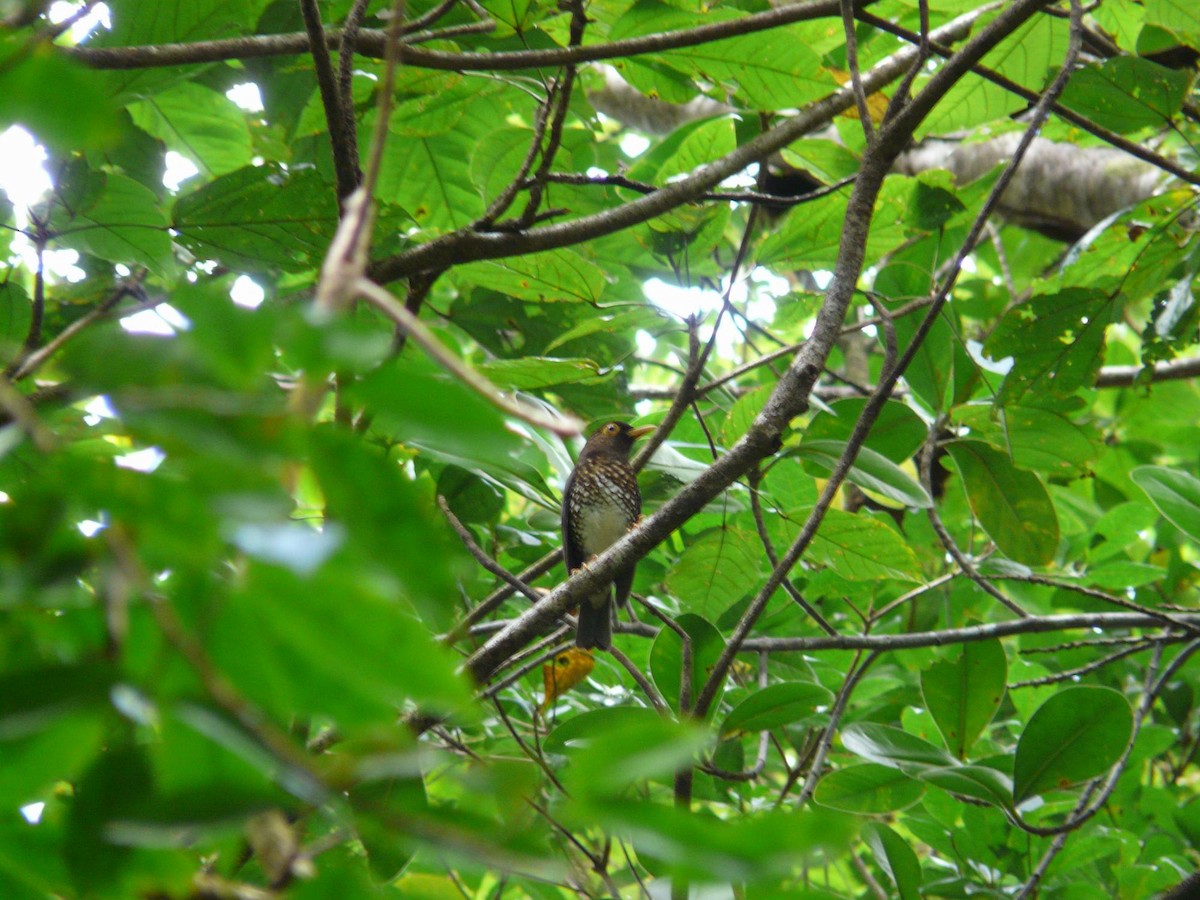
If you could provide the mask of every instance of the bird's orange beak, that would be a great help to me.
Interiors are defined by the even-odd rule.
[[[630,437],[635,439],[648,434],[656,430],[656,426],[650,425],[630,429],[629,434]]]

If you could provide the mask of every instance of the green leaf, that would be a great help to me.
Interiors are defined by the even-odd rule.
[[[43,721],[36,730],[19,737],[7,732],[0,739],[0,801],[9,809],[16,810],[28,803],[51,796],[57,783],[75,780],[103,747],[112,717],[91,712],[61,712],[52,719]],[[0,726],[13,725],[10,718]]]
[[[1138,57],[1119,56],[1096,64],[1084,66],[1073,74],[1060,100],[1063,105],[1083,115],[1100,126],[1121,134],[1128,134],[1144,128],[1159,128],[1175,116],[1185,100],[1191,80],[1186,72],[1172,70]]]
[[[921,687],[926,705],[934,719],[950,752],[959,759],[965,759],[967,752],[995,714],[1004,696],[1007,671],[1007,658],[999,640],[964,643],[960,651],[951,658],[935,663],[921,674]]]
[[[805,42],[803,28],[779,28],[666,52],[661,57],[668,65],[682,65],[694,78],[726,88],[732,102],[752,110],[777,110],[805,104],[816,93],[833,89],[835,82],[816,54]]]
[[[842,742],[846,749],[867,760],[909,772],[916,772],[929,767],[942,767],[956,764],[955,760],[943,750],[926,741],[901,729],[876,723],[855,723],[842,730]]]
[[[928,508],[934,504],[924,488],[886,457],[864,446],[860,450],[846,478],[865,490],[875,492],[907,507]],[[846,442],[838,440],[808,440],[807,434],[796,451],[798,456],[827,474],[832,472],[846,448]]]
[[[461,131],[453,131],[426,138],[420,137],[389,142],[379,173],[378,196],[385,202],[401,207],[422,228],[434,232],[443,232],[467,226],[484,212],[483,198],[471,183],[468,162],[475,143],[471,136]],[[365,124],[369,124],[373,117],[368,117]]]
[[[755,538],[739,529],[718,529],[706,533],[692,543],[666,574],[667,589],[688,608],[711,620],[718,620],[726,610],[753,590],[758,580],[762,555]]]
[[[922,446],[927,430],[917,413],[905,404],[895,401],[886,401],[865,441],[865,446],[897,464],[912,457]],[[825,440],[848,440],[867,402],[866,398],[847,398],[830,403],[830,412],[819,412],[805,428],[802,443]]]
[[[569,717],[552,730],[543,741],[543,749],[548,753],[566,753],[578,751],[594,746],[609,733],[631,731],[644,727],[654,727],[646,723],[659,721],[661,717],[651,708],[639,706],[624,706],[591,710]]]
[[[252,147],[250,130],[245,113],[223,94],[192,82],[176,85],[128,107],[129,113],[138,127],[162,141],[167,148],[183,155],[193,162],[207,175],[224,175],[251,164]]]
[[[847,766],[828,773],[818,783],[814,796],[816,802],[828,808],[850,813],[875,815],[892,812],[911,807],[925,791],[921,783],[897,768],[874,763]]]
[[[574,736],[561,742],[562,747],[571,747],[571,764],[565,775],[565,785],[573,798],[585,799],[594,798],[600,800],[625,794],[630,787],[641,784],[648,779],[670,779],[680,767],[691,763],[711,742],[711,734],[692,720],[680,722],[662,717],[652,710],[642,708],[641,712],[651,715],[633,715],[631,708],[622,716],[609,715],[597,718],[596,714],[615,710],[595,710],[574,718],[589,718],[585,729],[574,732]]]
[[[1012,782],[1006,775],[994,769],[980,765],[957,765],[940,768],[930,768],[920,771],[917,775],[921,780],[951,793],[973,798],[1000,807],[1007,808],[1011,807]]]
[[[665,804],[646,801],[614,801],[588,804],[574,823],[583,828],[589,822],[629,836],[640,859],[649,861],[653,872],[664,868],[675,877],[755,884],[790,876],[806,855],[823,848],[831,852],[844,852],[855,831],[850,818],[821,810],[776,810],[744,814],[725,820],[703,809],[685,811]]]
[[[985,348],[988,355],[995,360],[1011,358],[1012,366],[1005,379],[1000,398],[1005,405],[1018,402],[1028,395],[1039,397],[1053,395],[1064,396],[1092,383],[1102,360],[1106,329],[1116,313],[1116,300],[1104,291],[1082,288],[1067,288],[1057,293],[1038,295],[1008,312],[987,341]]]
[[[153,774],[145,747],[118,746],[101,755],[76,786],[64,834],[63,856],[72,878],[81,894],[107,891],[117,884],[131,855],[130,848],[110,843],[107,832],[110,823],[133,811],[153,789]]]
[[[20,285],[12,281],[0,282],[0,360],[11,360],[25,340],[28,333],[32,317],[31,310],[31,299]]]
[[[683,640],[673,629],[664,626],[659,632],[650,650],[649,661],[650,673],[657,689],[673,708],[678,709],[683,678]],[[675,618],[676,623],[689,637],[692,655],[690,700],[694,703],[701,688],[719,657],[724,645],[723,639],[715,627],[701,616],[686,612]],[[709,708],[710,716],[718,705],[715,701]]]
[[[1102,774],[1120,758],[1132,734],[1132,713],[1126,700],[1119,692],[1099,686],[1075,686],[1059,691],[1040,706],[1030,719],[1019,739],[1014,763],[1013,798],[1018,805],[1034,795],[1061,789]]]
[[[168,223],[156,196],[142,184],[122,175],[110,173],[105,176],[103,191],[96,202],[77,212],[60,230],[59,239],[61,245],[91,254],[113,263],[142,265],[160,274],[168,272],[173,264],[171,240],[167,230]]]
[[[511,466],[524,445],[507,427],[501,413],[477,393],[421,356],[406,354],[388,362],[349,387],[347,395],[360,403],[401,440],[441,457],[486,460],[500,468]],[[447,410],[453,410],[453,416],[447,416]]]
[[[479,365],[476,370],[500,387],[515,390],[537,390],[551,386],[592,381],[600,375],[600,368],[594,361],[587,359],[569,359],[530,356],[514,359],[493,360]]]
[[[217,261],[237,271],[301,271],[316,268],[325,254],[337,224],[337,208],[324,181],[311,169],[285,170],[278,166],[265,165],[240,169],[213,181],[194,192],[180,197],[173,210],[173,226],[179,233],[181,242],[200,259]]]
[[[1058,548],[1059,530],[1057,516],[1045,487],[1036,475],[1015,467],[1007,456],[979,441],[954,441],[946,449],[959,470],[971,508],[983,528],[1004,555],[1016,562],[1040,567],[1052,561]]]
[[[393,598],[361,577],[361,568],[327,565],[306,579],[281,569],[251,563],[240,588],[227,600],[213,625],[208,647],[214,661],[246,695],[284,722],[295,716],[324,715],[348,732],[392,719],[407,700],[447,712],[467,709],[471,695],[463,677],[455,672],[454,658]],[[430,554],[415,546],[409,556],[430,560]],[[359,578],[348,577],[357,569]]]
[[[1067,477],[1081,474],[1097,454],[1097,443],[1086,428],[1076,424],[1062,412],[1031,406],[1017,405],[995,408],[987,404],[958,407],[954,412],[954,422],[969,428],[972,435],[1011,455],[1014,466],[1044,472],[1053,477]]]
[[[866,827],[864,837],[871,849],[876,862],[892,879],[902,900],[920,900],[921,871],[917,856],[905,840],[889,827],[880,823],[871,823]]]
[[[607,283],[604,272],[595,264],[578,252],[563,249],[519,256],[497,261],[487,261],[463,265],[456,269],[455,275],[465,284],[477,285],[525,300],[539,302],[576,301],[594,304],[599,302]]]
[[[89,46],[118,47],[192,42],[223,37],[234,37],[253,33],[257,4],[239,0],[191,0],[167,4],[157,0],[122,0],[118,14],[113,15],[113,29],[97,29],[89,41]],[[193,67],[153,67],[111,71],[104,74],[112,92],[123,101],[146,96],[168,84],[193,75],[197,69]]]
[[[1200,541],[1200,480],[1183,471],[1161,466],[1141,466],[1130,471],[1130,478],[1144,491],[1161,514],[1195,541]]]
[[[914,582],[920,579],[920,568],[911,546],[887,524],[864,514],[852,514],[839,510],[829,510],[810,548],[810,553],[814,559],[831,567],[842,577],[853,581],[871,581],[887,577]]]
[[[848,192],[841,191],[830,194],[807,203],[791,212],[780,227],[765,239],[758,253],[759,264],[792,269],[832,270],[836,264],[841,230],[846,211]]]
[[[4,100],[0,116],[0,133],[16,123],[28,128],[42,141],[64,155],[84,147],[93,148],[109,146],[116,142],[118,131],[114,124],[115,108],[90,70],[67,57],[63,49],[52,45],[50,41],[31,41],[10,34],[0,41],[0,95]]]
[[[69,713],[107,706],[108,693],[113,684],[114,673],[108,666],[99,664],[45,666],[24,670],[9,670],[0,677],[0,741],[10,740],[37,733]]]
[[[719,733],[723,739],[735,734],[767,730],[798,721],[813,715],[819,706],[828,706],[833,698],[832,693],[820,685],[800,682],[786,682],[769,685],[755,692],[738,703],[722,723]]]

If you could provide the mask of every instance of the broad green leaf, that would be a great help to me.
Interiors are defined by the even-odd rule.
[[[822,806],[850,813],[875,815],[897,811],[912,806],[921,796],[924,790],[920,782],[894,767],[873,763],[846,766],[826,774],[818,784],[814,796],[815,801]]]
[[[460,130],[427,137],[412,137],[389,142],[379,174],[378,195],[382,201],[401,207],[421,228],[437,233],[467,226],[484,212],[483,198],[470,182],[468,162],[474,143],[470,135]]]
[[[755,588],[762,563],[762,551],[755,538],[742,530],[728,528],[710,531],[691,543],[666,574],[666,587],[687,608],[711,620],[717,620],[730,606],[743,598]]]
[[[179,233],[181,242],[201,260],[215,260],[237,271],[301,271],[318,267],[336,228],[337,210],[326,183],[312,170],[286,170],[270,165],[237,169],[178,199],[173,212],[173,226]]]
[[[364,446],[362,442],[343,432],[330,430],[311,433],[310,460],[324,498],[326,516],[346,529],[348,535],[347,554],[360,566],[373,562],[388,577],[389,591],[421,612],[428,628],[449,627],[453,612],[446,598],[454,594],[454,572],[464,560],[462,548],[435,504],[428,482],[415,484],[403,475],[399,464]],[[360,577],[361,587],[370,594],[384,586]]]
[[[917,413],[903,403],[888,400],[883,406],[865,441],[866,447],[898,464],[914,456],[922,446],[927,430]],[[806,427],[802,439],[802,444],[820,440],[848,440],[863,409],[868,401],[864,398],[847,398],[830,403],[830,411],[817,414]]]
[[[723,87],[735,105],[754,110],[776,110],[799,106],[833,88],[835,82],[816,54],[803,42],[802,29],[779,28],[667,52],[661,57],[669,64],[683,67],[700,80]]]
[[[1200,16],[1195,7],[1183,0],[1147,0],[1144,4],[1146,21],[1182,36],[1192,38],[1191,46],[1195,47],[1195,41],[1200,35]]]
[[[993,360],[1011,359],[1011,368],[1005,379],[1000,398],[1005,405],[1018,402],[1027,396],[1068,395],[1080,388],[1091,384],[1102,360],[1106,329],[1117,310],[1115,299],[1103,291],[1083,288],[1067,288],[1057,293],[1039,295],[1008,312],[987,341],[985,351]]]
[[[851,842],[855,829],[852,818],[821,810],[775,810],[751,812],[724,820],[701,808],[685,812],[666,803],[630,800],[589,803],[573,824],[593,823],[629,837],[640,859],[649,860],[652,871],[666,870],[676,877],[758,884],[790,875],[807,854],[823,849],[838,854]]]
[[[883,522],[863,514],[853,515],[840,510],[829,510],[810,548],[811,557],[835,570],[839,576],[852,581],[870,581],[882,578],[893,578],[910,581],[920,580],[919,565],[912,549],[895,530]],[[796,519],[802,521],[805,510]]]
[[[1020,468],[1044,472],[1055,478],[1080,474],[1097,455],[1097,443],[1087,428],[1076,424],[1064,413],[1034,406],[1012,405],[996,409],[987,404],[958,407],[953,414],[955,422],[970,428],[972,435],[1011,455],[1014,465]]]
[[[1156,508],[1173,524],[1196,541],[1200,541],[1200,480],[1181,470],[1160,466],[1143,466],[1131,470],[1130,477],[1147,495]]]
[[[565,775],[567,788],[572,797],[604,799],[625,794],[629,789],[650,779],[671,779],[680,766],[689,765],[711,742],[711,734],[692,720],[676,721],[662,717],[652,710],[643,709],[651,715],[630,715],[631,709],[622,716],[605,716],[597,719],[595,714],[614,710],[594,710],[574,718],[590,717],[587,729],[570,740],[561,741],[564,747],[571,747],[570,766]]]
[[[1048,699],[1031,717],[1020,737],[1015,756],[1013,780],[1013,800],[1018,804],[1037,794],[1068,788],[1075,784],[1102,774],[1119,759],[1129,740],[1132,730],[1132,714],[1128,703],[1119,692],[1099,686],[1075,686],[1061,690]]]
[[[408,443],[437,454],[493,461],[496,466],[511,465],[523,443],[509,431],[500,412],[474,391],[423,358],[406,354],[373,371],[350,387],[348,395],[380,420],[380,425]],[[447,416],[447,410],[453,410],[453,416]]]
[[[974,798],[994,805],[1007,808],[1011,805],[1012,787],[1011,779],[997,770],[981,765],[957,765],[941,768],[931,768],[922,770],[917,776],[923,781],[952,793]]]
[[[102,892],[110,896],[123,877],[123,870],[130,861],[132,849],[112,843],[107,833],[111,823],[136,810],[153,789],[153,774],[146,748],[130,746],[117,746],[97,757],[88,771],[74,787],[74,798],[70,808],[64,833],[63,856],[71,876],[81,894]]]
[[[599,302],[606,287],[606,277],[600,268],[580,253],[565,249],[512,257],[504,260],[473,263],[459,267],[454,274],[465,283],[482,286],[520,299],[537,302],[578,301],[593,304]]]
[[[1045,487],[1036,475],[1015,467],[1006,455],[979,441],[954,441],[946,447],[958,469],[973,512],[984,529],[1004,555],[1016,562],[1036,566],[1048,564],[1054,557],[1058,547],[1059,531],[1057,516]]]
[[[399,74],[396,87],[398,99],[388,122],[388,131],[399,141],[436,136],[451,131],[454,127],[480,98],[496,92],[501,86],[484,79],[466,78],[457,73],[438,72],[406,66]]]
[[[927,508],[933,505],[933,501],[923,487],[886,457],[864,446],[859,451],[847,477],[850,481],[865,490],[877,493],[906,507]],[[841,440],[808,440],[807,435],[795,452],[798,456],[827,474],[833,471],[846,448],[846,442]]]
[[[143,265],[158,273],[167,273],[172,267],[172,249],[165,216],[157,198],[148,188],[138,182],[119,174],[106,174],[103,191],[95,203],[78,212],[63,226],[58,239],[61,245],[89,253],[114,263]]]
[[[656,172],[656,179],[664,182],[674,177],[687,174],[709,161],[731,152],[737,146],[733,121],[728,116],[700,122],[693,128],[689,129],[670,157],[663,162]]]
[[[722,425],[722,441],[725,446],[733,446],[750,428],[770,396],[770,390],[764,386],[751,390],[737,399]]]
[[[587,359],[571,359],[529,356],[515,359],[494,360],[478,365],[476,370],[502,388],[518,390],[536,390],[555,385],[587,382],[600,376],[600,368],[594,361]]]
[[[256,4],[240,0],[194,0],[167,2],[160,0],[122,0],[114,9],[112,29],[97,29],[89,41],[89,46],[118,47],[192,42],[223,37],[235,37],[253,33]],[[125,101],[141,98],[195,73],[196,67],[144,67],[106,72],[104,78],[115,97]]]
[[[195,83],[189,82],[176,85],[128,107],[135,124],[164,143],[167,148],[185,156],[209,176],[228,174],[251,164],[252,149],[251,136],[246,114],[223,94]]]
[[[1034,91],[1044,88],[1048,73],[1054,69],[1066,48],[1069,36],[1066,22],[1045,17],[1034,17],[1003,40],[984,57],[983,64]],[[919,134],[943,134],[969,128],[1007,116],[1021,107],[1022,102],[1013,94],[979,76],[968,75],[956,83],[920,127]]]
[[[31,42],[13,35],[0,40],[0,95],[4,100],[0,115],[0,133],[16,123],[28,128],[57,153],[65,155],[86,147],[95,149],[115,144],[119,130],[114,126],[115,109],[93,72],[66,56],[62,48],[53,46],[50,41]]]
[[[758,263],[794,269],[832,270],[836,264],[842,223],[845,217],[848,192],[843,191],[830,194],[792,210],[779,228],[765,239],[758,253]]]
[[[172,829],[188,828],[194,841],[207,830],[239,831],[246,817],[267,810],[300,806],[283,788],[292,788],[307,801],[324,800],[323,793],[312,779],[281,769],[277,760],[261,747],[254,736],[219,712],[187,703],[161,721],[156,740],[145,747],[154,773],[154,793],[137,797],[135,806],[108,826],[108,833],[118,844],[157,847],[174,841],[167,836]]]
[[[772,729],[813,715],[819,707],[832,703],[833,694],[821,685],[798,682],[785,682],[770,685],[755,692],[738,703],[725,719],[720,728],[720,735],[724,738],[734,734]]]
[[[345,576],[358,567],[337,570],[328,566],[303,579],[288,571],[252,562],[241,588],[230,596],[211,627],[207,645],[213,660],[244,694],[283,722],[296,715],[326,717],[348,732],[393,721],[399,708],[409,700],[428,708],[450,711],[466,708],[470,694],[463,677],[455,672],[453,659],[394,597],[384,596],[359,576],[358,582]],[[430,563],[430,551],[415,546],[409,556]]]
[[[580,751],[596,745],[608,734],[635,731],[644,727],[654,727],[648,723],[660,721],[661,717],[651,708],[638,706],[624,706],[591,710],[566,718],[548,734],[543,742],[543,749],[549,753],[564,753]]]
[[[891,878],[896,887],[901,900],[920,900],[921,869],[916,855],[908,844],[892,829],[881,823],[871,823],[865,830],[865,838],[871,849],[876,862]]]
[[[955,760],[942,749],[899,728],[875,723],[855,723],[844,728],[841,735],[843,745],[853,753],[870,761],[912,773],[930,767],[942,767],[955,764]]]
[[[46,799],[52,795],[56,784],[74,780],[102,749],[113,716],[101,714],[100,710],[73,712],[62,711],[54,719],[43,721],[36,730],[19,737],[9,733],[0,736],[0,802],[14,811],[28,803]],[[6,725],[13,725],[10,718]]]
[[[1117,591],[1140,587],[1160,581],[1168,575],[1167,570],[1159,566],[1125,560],[1115,560],[1103,564],[1088,568],[1086,572],[1086,578],[1088,582],[1100,588]]]
[[[1121,134],[1128,134],[1144,128],[1159,128],[1172,119],[1179,110],[1188,92],[1190,80],[1186,72],[1172,70],[1137,57],[1119,56],[1099,63],[1085,66],[1073,73],[1060,101],[1065,106],[1083,115],[1100,126]]]
[[[658,690],[673,708],[678,709],[683,678],[683,640],[672,628],[662,626],[650,650],[649,663],[650,674]],[[676,623],[689,637],[692,655],[690,700],[694,703],[700,690],[720,655],[724,645],[723,639],[713,624],[693,613],[684,613],[675,618]],[[710,716],[718,705],[715,701],[709,711]]]
[[[960,652],[949,658],[935,663],[921,674],[921,687],[926,705],[934,719],[950,752],[959,759],[965,759],[967,752],[995,714],[1004,696],[1007,670],[1007,658],[999,640],[964,643]]]
[[[60,718],[81,711],[93,711],[107,706],[108,693],[113,684],[115,674],[109,666],[94,664],[40,666],[29,670],[11,669],[0,675],[0,741],[14,740],[36,733],[51,726]]]
[[[10,361],[26,339],[32,318],[31,299],[23,288],[15,282],[9,281],[0,284],[0,360]]]

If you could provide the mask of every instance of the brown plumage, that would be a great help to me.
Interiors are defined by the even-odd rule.
[[[633,428],[624,422],[612,422],[605,425],[588,439],[565,486],[561,519],[564,554],[568,572],[573,572],[617,541],[640,518],[641,500],[635,473],[628,459],[635,438],[654,430],[652,426]],[[575,645],[581,648],[610,648],[611,642],[612,595],[614,586],[618,605],[624,605],[630,592],[634,571],[633,565],[617,574],[612,587],[606,586],[580,602]]]

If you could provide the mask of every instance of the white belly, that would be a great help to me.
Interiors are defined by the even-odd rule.
[[[582,549],[588,558],[602,552],[627,533],[629,524],[626,511],[620,504],[615,503],[590,504],[580,511],[579,534],[587,535],[590,539]]]

